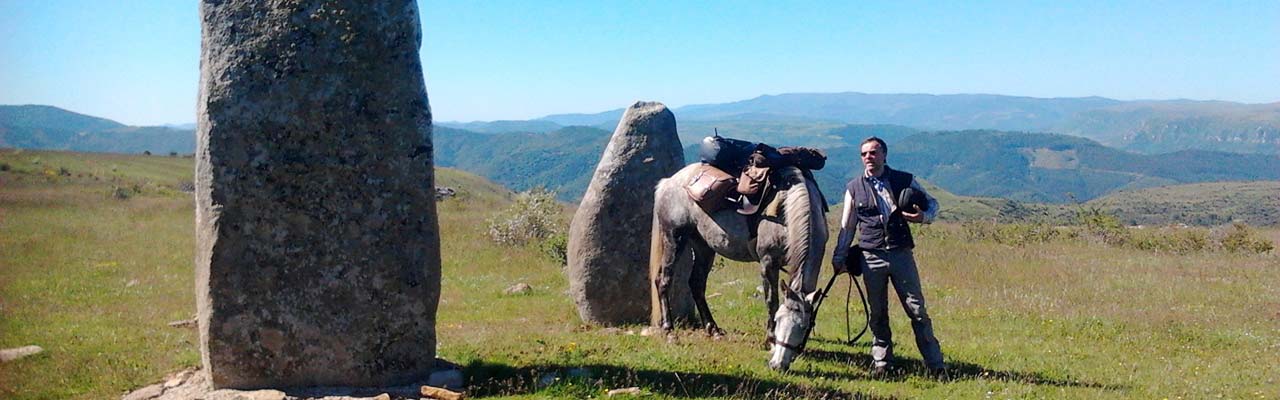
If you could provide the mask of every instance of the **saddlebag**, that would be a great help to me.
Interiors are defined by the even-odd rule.
[[[727,197],[737,185],[736,179],[727,173],[710,165],[702,164],[692,178],[685,186],[686,192],[704,211],[710,214],[725,208],[728,202]]]

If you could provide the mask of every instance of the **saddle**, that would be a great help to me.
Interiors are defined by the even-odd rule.
[[[793,166],[800,168],[807,179],[814,180],[811,170],[819,170],[825,166],[826,154],[820,149],[801,147],[787,147],[775,148],[769,145],[721,137],[717,135],[703,139],[700,150],[701,165],[699,170],[685,186],[690,197],[706,212],[710,214],[734,205],[740,214],[751,216],[759,215],[762,205],[769,204],[773,215],[777,216],[776,195],[781,188],[771,182],[777,182],[776,171],[778,167]],[[824,211],[828,211],[824,195],[819,191]]]

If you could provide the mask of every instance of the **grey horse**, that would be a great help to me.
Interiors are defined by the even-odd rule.
[[[824,255],[828,232],[821,199],[816,184],[795,167],[780,167],[774,178],[781,204],[777,217],[765,217],[760,221],[752,238],[748,218],[731,209],[708,215],[687,194],[683,187],[697,171],[697,164],[690,164],[670,177],[660,181],[656,187],[650,265],[659,316],[656,322],[664,331],[673,329],[671,302],[673,276],[689,276],[689,289],[704,329],[711,335],[723,335],[711,314],[705,296],[707,279],[716,253],[736,261],[759,261],[769,313],[766,326],[771,355],[769,367],[785,371],[802,350],[813,319],[813,301],[816,296],[818,278]],[[677,263],[679,256],[690,248],[693,255],[693,263]],[[779,271],[785,269],[790,277],[789,283],[779,285]],[[676,271],[690,265],[693,271]],[[780,306],[779,289],[784,295]]]

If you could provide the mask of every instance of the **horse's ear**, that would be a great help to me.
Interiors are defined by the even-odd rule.
[[[799,293],[793,290],[787,285],[782,285],[783,290],[785,298],[792,301],[802,301],[804,300]]]

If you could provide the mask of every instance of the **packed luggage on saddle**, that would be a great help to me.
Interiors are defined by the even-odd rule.
[[[776,148],[767,144],[723,137],[717,135],[702,139],[699,154],[703,166],[686,187],[691,197],[701,208],[709,213],[732,207],[745,215],[753,215],[758,212],[770,186],[770,175],[775,169],[790,166],[798,167],[812,180],[810,171],[823,169],[827,157],[821,149],[789,146]]]

